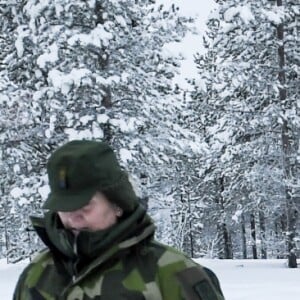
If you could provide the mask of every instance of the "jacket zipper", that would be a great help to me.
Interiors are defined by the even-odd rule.
[[[73,275],[72,276],[72,282],[75,283],[77,275],[78,275],[77,266],[79,260],[78,255],[77,237],[77,234],[75,234],[75,236],[73,244],[73,251],[76,257],[76,258],[73,263],[72,266]]]

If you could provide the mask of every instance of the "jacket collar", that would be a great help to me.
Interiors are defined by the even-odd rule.
[[[63,227],[56,213],[46,213],[44,218],[31,217],[33,226],[40,238],[53,254],[54,259],[62,263],[68,271],[70,275],[78,274],[76,281],[83,277],[93,269],[106,262],[121,255],[142,242],[153,237],[155,231],[155,227],[152,221],[143,208],[139,206],[133,213],[112,227],[107,230],[95,232],[80,232],[76,239],[73,233]],[[78,269],[74,270],[75,263]]]

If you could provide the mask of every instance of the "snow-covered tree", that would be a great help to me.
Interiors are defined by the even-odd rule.
[[[11,46],[2,58],[1,77],[6,78],[0,101],[1,109],[5,114],[1,122],[1,151],[2,161],[1,168],[5,175],[1,176],[1,201],[8,201],[23,223],[32,211],[37,212],[47,192],[47,178],[45,172],[45,164],[50,152],[65,141],[73,139],[91,139],[106,140],[116,148],[122,164],[128,169],[140,189],[140,197],[150,197],[150,212],[155,215],[155,209],[166,206],[171,211],[172,205],[164,194],[172,190],[176,180],[174,165],[177,155],[187,152],[194,152],[195,138],[178,120],[184,105],[180,94],[173,91],[172,79],[178,70],[181,58],[170,55],[162,49],[168,42],[179,42],[188,29],[190,20],[177,14],[177,8],[173,5],[166,8],[162,6],[156,7],[152,0],[93,0],[89,1],[53,0],[42,1],[29,0],[0,3],[1,35]],[[162,231],[158,231],[158,236],[163,237]]]
[[[283,3],[272,1],[229,0],[231,1],[216,1],[220,4],[208,20],[209,28],[205,42],[208,50],[206,54],[195,58],[199,71],[199,77],[194,80],[195,89],[193,106],[198,110],[198,122],[201,134],[205,137],[211,148],[210,156],[216,158],[215,164],[209,164],[209,159],[204,167],[208,170],[213,170],[210,177],[213,182],[223,178],[223,189],[219,186],[219,192],[229,205],[225,212],[228,228],[236,235],[235,222],[240,222],[243,215],[243,220],[255,221],[259,230],[261,257],[267,257],[267,241],[274,227],[274,220],[284,214],[288,224],[287,236],[295,236],[298,219],[299,204],[296,196],[299,189],[297,174],[299,170],[299,160],[296,155],[299,150],[299,104],[297,100],[300,89],[296,87],[299,75],[299,38],[297,34],[299,30],[299,6],[293,1],[288,0]],[[207,181],[207,171],[202,181]],[[294,246],[288,246],[289,252]],[[217,200],[213,198],[211,205]],[[290,237],[289,244],[294,239]]]

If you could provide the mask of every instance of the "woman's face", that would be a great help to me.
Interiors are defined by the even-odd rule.
[[[79,209],[74,211],[64,212],[59,211],[58,214],[62,222],[65,227],[72,230],[76,232],[84,230],[97,231],[106,229],[110,227],[116,223],[118,218],[124,213],[119,207],[112,203],[100,192],[96,192],[87,205]]]

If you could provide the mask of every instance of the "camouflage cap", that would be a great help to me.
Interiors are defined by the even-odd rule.
[[[121,168],[115,155],[112,149],[104,142],[81,140],[69,142],[56,150],[49,159],[47,167],[50,189],[50,193],[43,207],[43,208],[55,211],[72,211],[80,208],[86,205],[97,191],[102,192],[110,201],[115,203],[121,207],[124,211],[132,211],[137,205],[137,199],[127,175]]]

